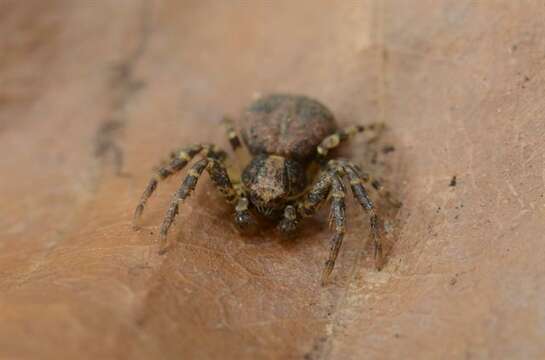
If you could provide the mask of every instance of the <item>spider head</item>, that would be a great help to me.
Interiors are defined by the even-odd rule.
[[[247,166],[242,175],[242,181],[248,193],[251,202],[261,214],[270,217],[278,215],[286,204],[290,197],[297,194],[303,190],[306,184],[305,175],[304,171],[299,162],[279,156],[273,155],[259,155],[252,159],[251,163]]]

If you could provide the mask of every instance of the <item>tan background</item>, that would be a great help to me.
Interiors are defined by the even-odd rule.
[[[542,1],[420,1],[272,1],[0,0],[0,358],[9,359],[107,358],[378,359],[385,358],[532,359],[545,358],[545,222],[544,217],[545,7]],[[325,212],[306,225],[296,243],[281,242],[273,232],[243,240],[231,225],[229,210],[206,179],[184,207],[171,234],[179,245],[165,256],[157,255],[157,227],[179,179],[163,183],[144,215],[142,231],[130,230],[131,213],[153,167],[174,146],[209,140],[228,145],[218,121],[223,113],[236,114],[255,94],[273,91],[297,92],[317,97],[329,106],[342,124],[383,120],[391,126],[383,141],[395,145],[396,151],[382,157],[386,183],[405,204],[393,220],[395,239],[383,272],[374,271],[367,247],[367,219],[351,200],[348,206],[348,233],[329,287],[321,288],[318,279],[329,246]],[[349,147],[355,159],[364,163],[366,144],[360,138]],[[457,187],[448,186],[452,176],[457,175]]]

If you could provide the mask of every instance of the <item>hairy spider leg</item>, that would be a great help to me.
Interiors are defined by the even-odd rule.
[[[330,253],[323,269],[321,280],[322,284],[326,283],[334,267],[344,237],[345,229],[345,195],[346,191],[339,173],[339,168],[331,167],[322,174],[319,179],[309,192],[303,201],[298,204],[298,209],[301,216],[307,217],[313,215],[317,210],[323,201],[329,197],[331,201],[329,217],[329,226],[334,229],[335,233],[331,239]]]
[[[236,226],[244,233],[249,233],[254,232],[257,228],[257,223],[253,215],[249,210],[249,206],[250,202],[246,196],[240,193],[235,207],[235,218],[234,218]]]
[[[330,170],[327,170],[322,172],[317,181],[311,188],[303,199],[299,200],[297,204],[297,210],[300,215],[304,217],[309,217],[313,215],[317,210],[321,204],[327,197],[329,193],[331,185],[332,177],[334,172]]]
[[[377,194],[388,201],[393,207],[399,208],[402,206],[402,202],[396,199],[381,183],[378,179],[374,178],[370,173],[362,172],[360,168],[356,165],[352,164],[348,164],[348,166],[352,166],[354,170],[359,174],[359,176],[364,183],[371,185],[373,189],[377,192]]]
[[[324,201],[329,197],[331,201],[329,220],[330,227],[334,229],[335,233],[331,239],[331,243],[330,252],[323,271],[321,279],[322,284],[326,283],[333,269],[344,237],[345,229],[345,195],[346,191],[341,178],[335,168],[323,171],[318,180],[311,188],[307,195],[299,200],[295,206],[289,205],[285,208],[283,219],[279,223],[280,230],[284,232],[290,232],[294,230],[298,222],[298,215],[302,217],[308,217],[313,215]]]
[[[369,215],[371,232],[373,239],[374,248],[375,266],[380,270],[380,262],[382,259],[382,244],[378,230],[378,217],[375,211],[375,208],[373,203],[369,197],[367,192],[363,184],[364,181],[356,169],[354,165],[347,161],[343,161],[340,166],[348,178],[352,191],[354,197],[362,207]]]
[[[157,174],[150,179],[147,186],[142,194],[139,202],[135,210],[133,218],[133,226],[137,227],[136,223],[142,214],[145,206],[148,200],[157,188],[159,182],[182,170],[190,161],[206,147],[210,148],[209,146],[201,144],[195,144],[173,152],[170,155],[171,160],[169,164],[158,169]]]
[[[332,177],[330,196],[331,198],[331,204],[329,218],[330,229],[334,227],[335,233],[331,241],[331,246],[329,256],[322,273],[321,281],[323,286],[326,283],[333,269],[341,246],[343,241],[345,230],[345,195],[346,191],[341,179],[336,175]]]
[[[222,123],[226,130],[230,145],[239,163],[238,170],[240,174],[240,166],[243,166],[249,162],[250,156],[248,151],[243,144],[240,139],[235,129],[233,121],[229,117],[225,117],[222,119]]]
[[[192,166],[179,189],[175,192],[160,229],[161,247],[160,253],[164,253],[168,248],[166,241],[168,231],[179,211],[180,203],[184,201],[191,193],[195,188],[199,178],[205,169],[207,171],[213,183],[220,192],[226,199],[229,203],[234,203],[238,201],[238,196],[232,184],[224,164],[218,159],[212,157],[208,157],[197,162]]]
[[[294,205],[289,205],[285,207],[283,217],[278,224],[278,229],[282,232],[286,234],[294,232],[299,222],[300,218],[312,216],[329,194],[332,180],[333,172],[327,169],[322,171],[317,180],[305,193],[296,200]]]
[[[365,126],[353,126],[339,130],[333,134],[325,138],[317,148],[318,161],[324,162],[330,150],[331,150],[339,146],[342,142],[347,140],[356,134],[369,130],[378,133],[384,129],[385,125],[382,123],[373,123]],[[402,206],[401,202],[393,197],[393,195],[386,189],[384,187],[379,180],[366,173],[361,173],[358,166],[353,166],[358,170],[361,175],[360,177],[364,183],[369,184],[375,189],[380,196],[386,199],[389,203],[398,208]],[[374,136],[371,140],[375,140]]]
[[[284,210],[283,217],[278,224],[278,228],[282,233],[287,234],[293,233],[296,229],[299,221],[296,208],[294,205],[287,205]]]
[[[321,143],[317,147],[316,151],[318,156],[318,161],[325,159],[331,150],[339,146],[343,142],[347,140],[357,134],[366,131],[381,131],[384,127],[384,123],[373,123],[368,125],[360,125],[352,126],[342,129],[337,130],[336,132],[324,138]]]
[[[373,239],[375,262],[378,269],[379,263],[378,259],[382,259],[382,245],[378,228],[378,217],[375,211],[375,207],[363,185],[364,181],[357,170],[356,166],[345,160],[330,160],[327,165],[327,169],[323,171],[318,180],[312,187],[305,197],[297,202],[297,215],[304,217],[312,216],[323,202],[329,197],[331,201],[329,220],[330,227],[334,228],[335,233],[331,240],[330,253],[322,274],[322,284],[326,283],[334,267],[345,234],[345,198],[346,190],[343,184],[342,178],[346,177],[350,184],[353,196],[369,215],[371,232]],[[284,231],[288,228],[291,232],[297,223],[299,217],[291,215],[285,210],[284,217],[279,224],[279,228]]]

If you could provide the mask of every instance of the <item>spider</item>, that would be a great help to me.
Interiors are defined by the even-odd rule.
[[[193,164],[183,182],[172,198],[160,229],[161,253],[168,249],[167,234],[178,212],[181,204],[195,188],[201,174],[206,170],[214,184],[228,202],[234,205],[234,222],[242,232],[257,228],[256,215],[275,221],[279,230],[286,234],[294,233],[301,219],[313,215],[322,203],[330,200],[330,211],[329,222],[334,231],[329,255],[322,273],[322,284],[326,283],[334,267],[345,232],[345,201],[346,191],[344,181],[348,180],[353,196],[369,216],[371,233],[373,238],[375,262],[378,266],[382,253],[377,214],[373,203],[369,197],[364,184],[369,184],[380,194],[396,206],[401,206],[380,183],[347,159],[332,159],[329,152],[354,135],[368,130],[377,131],[384,126],[377,123],[364,126],[360,125],[339,129],[331,112],[318,101],[299,95],[273,94],[258,99],[249,105],[242,115],[242,132],[243,146],[231,120],[224,119],[231,147],[239,159],[249,152],[252,158],[236,179],[229,175],[226,164],[227,153],[213,144],[197,144],[172,152],[170,163],[160,168],[156,176],[151,178],[135,210],[134,218],[135,224],[143,212],[146,203],[161,181],[180,171],[199,153],[204,157]]]

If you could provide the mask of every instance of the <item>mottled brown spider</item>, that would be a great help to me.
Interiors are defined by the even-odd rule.
[[[333,269],[345,232],[345,189],[344,180],[348,180],[354,197],[369,215],[376,259],[382,257],[382,248],[378,228],[378,221],[373,204],[363,184],[368,183],[382,195],[395,204],[399,205],[381,185],[379,181],[362,172],[359,167],[345,159],[330,159],[329,152],[354,134],[369,130],[376,131],[382,126],[376,124],[354,126],[344,129],[339,129],[331,112],[319,102],[304,96],[275,94],[263,97],[252,103],[242,114],[242,136],[244,143],[252,158],[237,179],[230,179],[225,163],[226,153],[214,145],[206,144],[194,145],[172,152],[170,163],[158,170],[158,175],[152,178],[144,192],[134,214],[135,223],[141,214],[148,199],[157,187],[158,182],[181,170],[198,154],[203,154],[203,158],[194,163],[178,191],[174,195],[160,229],[162,253],[168,246],[166,240],[167,234],[179,210],[180,203],[187,198],[194,189],[201,174],[206,170],[214,184],[228,201],[234,205],[234,222],[243,231],[255,228],[256,223],[254,216],[258,215],[276,221],[278,229],[285,234],[293,232],[302,218],[312,216],[321,204],[330,199],[330,224],[335,232],[331,240],[331,249],[322,274],[322,283],[326,282]],[[240,159],[246,150],[243,146],[230,120],[225,120],[231,147]]]

